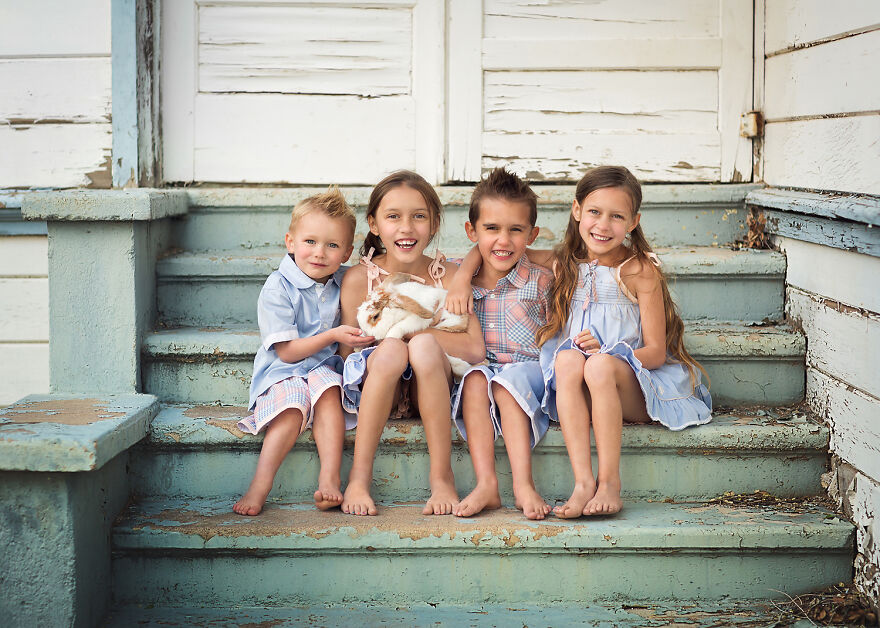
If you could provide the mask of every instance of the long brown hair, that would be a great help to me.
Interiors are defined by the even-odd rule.
[[[548,321],[539,331],[537,337],[538,344],[542,345],[562,330],[570,314],[571,303],[579,276],[579,264],[589,260],[587,246],[579,232],[579,224],[572,212],[562,242],[554,248],[555,255],[554,278],[550,287]],[[639,263],[655,270],[661,287],[664,307],[666,328],[666,353],[671,359],[686,364],[690,373],[692,384],[696,384],[696,370],[702,371],[708,383],[709,379],[704,368],[688,352],[683,343],[684,324],[670,295],[665,275],[659,267],[655,267],[648,254],[653,252],[640,226],[636,226],[630,233],[630,253],[638,259]],[[642,199],[641,186],[629,170],[621,166],[601,166],[588,171],[577,184],[575,195],[578,205],[582,205],[587,196],[595,190],[613,187],[622,189],[629,194],[632,204],[632,220],[638,214]]]
[[[384,196],[397,187],[406,186],[418,191],[423,197],[426,203],[431,219],[432,239],[439,229],[442,219],[443,208],[438,195],[434,189],[423,177],[416,173],[408,170],[399,170],[385,177],[372,189],[365,218],[374,217]],[[365,256],[373,247],[377,255],[385,252],[385,248],[378,236],[368,231],[360,250],[360,255]]]

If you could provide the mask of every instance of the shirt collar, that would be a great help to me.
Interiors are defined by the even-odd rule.
[[[515,266],[496,284],[495,288],[505,282],[519,289],[523,287],[527,284],[530,274],[530,270],[532,266],[524,253]],[[481,296],[491,291],[491,289],[482,288],[478,286],[474,286],[474,294]]]
[[[288,254],[283,258],[279,267],[279,272],[291,283],[298,289],[307,289],[317,285],[324,287],[326,285],[316,281],[304,273],[296,264],[292,256]],[[334,282],[341,287],[341,282],[347,268],[342,265],[328,280],[328,282]]]

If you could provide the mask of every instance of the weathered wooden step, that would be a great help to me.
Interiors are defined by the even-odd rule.
[[[195,251],[272,246],[280,245],[289,223],[291,210],[298,201],[327,189],[322,187],[282,188],[224,188],[188,188],[189,214],[179,221],[177,243],[182,249]],[[747,230],[744,200],[747,193],[762,186],[751,184],[695,184],[675,185],[644,185],[641,223],[653,246],[698,245],[726,245],[743,238]],[[539,185],[534,188],[539,197],[538,224],[541,230],[536,246],[545,247],[554,245],[564,232],[574,195],[574,186],[557,186]],[[469,246],[464,231],[472,185],[459,186],[438,186],[437,190],[444,207],[444,220],[438,237],[442,251],[464,250]],[[358,208],[359,220],[356,237],[359,244],[367,230],[363,218],[371,187],[343,186],[342,190],[349,202]]]
[[[659,425],[627,425],[623,431],[621,474],[626,499],[677,500],[707,499],[728,491],[746,494],[760,489],[778,496],[799,497],[821,494],[820,475],[827,470],[828,429],[808,418],[797,408],[755,408],[717,415],[711,423],[674,433]],[[149,437],[133,450],[130,464],[132,491],[141,497],[225,497],[230,505],[245,491],[252,477],[263,438],[243,433],[234,426],[248,413],[241,407],[169,405],[153,420]],[[388,501],[426,500],[429,495],[428,459],[423,427],[418,420],[391,421],[384,430],[375,462],[373,490],[375,498]],[[573,487],[570,465],[560,429],[554,424],[533,453],[535,485],[550,504],[567,498]],[[303,435],[278,472],[271,496],[274,501],[304,501],[310,499],[317,484],[319,462],[310,431]],[[476,483],[466,445],[453,430],[453,466],[460,495],[465,496]],[[497,472],[504,503],[513,505],[510,468],[502,439],[496,445]],[[347,433],[342,477],[346,477],[350,466],[354,432]]]
[[[631,502],[616,517],[529,521],[517,510],[501,509],[468,519],[421,515],[421,505],[380,504],[378,517],[355,517],[336,511],[321,512],[306,504],[272,504],[258,518],[232,514],[227,500],[159,500],[134,504],[112,531],[115,603],[184,606],[198,599],[200,606],[257,605],[269,600],[276,606],[358,601],[388,604],[469,604],[477,600],[489,604],[586,603],[605,600],[710,599],[750,599],[793,595],[846,580],[851,576],[854,527],[818,506],[784,509],[769,507],[749,508],[699,503],[684,504]]]
[[[683,318],[743,321],[780,320],[783,314],[785,266],[785,255],[774,251],[691,246],[661,248],[657,250],[669,279],[669,285]],[[169,324],[202,325],[256,323],[256,303],[261,288],[267,276],[276,269],[284,253],[281,247],[256,249],[218,250],[203,252],[184,252],[160,260],[157,265],[157,293],[159,318]],[[464,251],[452,252],[461,256]]]
[[[691,352],[706,368],[712,380],[712,394],[715,405],[746,404],[784,405],[799,402],[803,399],[805,342],[802,335],[783,326],[753,326],[728,323],[692,322],[687,325],[685,342]],[[156,331],[146,336],[142,349],[144,358],[143,373],[145,390],[165,401],[241,405],[246,403],[254,356],[259,344],[259,333],[252,325],[220,327],[188,327]]]

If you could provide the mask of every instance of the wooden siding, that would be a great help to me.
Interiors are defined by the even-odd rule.
[[[110,112],[111,73],[110,50],[110,0],[85,0],[75,3],[58,0],[40,0],[26,3],[7,3],[0,12],[0,98],[0,188],[59,187],[109,187],[111,135]]]
[[[804,1],[780,0],[766,3],[765,66],[766,93],[764,107],[767,120],[764,143],[764,178],[770,185],[875,194],[880,194],[880,142],[880,83],[871,79],[880,63],[880,3],[851,1],[833,4],[814,0]]]

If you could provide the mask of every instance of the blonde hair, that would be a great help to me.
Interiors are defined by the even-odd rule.
[[[292,233],[302,218],[312,212],[319,212],[332,219],[342,219],[350,225],[353,239],[356,226],[356,216],[353,209],[349,206],[340,190],[335,186],[330,186],[326,192],[314,195],[300,201],[293,209],[288,231]]]
[[[562,242],[554,249],[556,260],[554,275],[549,294],[548,322],[537,333],[537,342],[541,346],[561,331],[569,316],[571,303],[579,276],[578,264],[588,261],[587,246],[579,232],[579,224],[571,213]],[[662,292],[666,327],[666,353],[671,359],[685,364],[689,370],[692,384],[696,385],[696,371],[700,370],[709,382],[705,369],[692,357],[683,344],[684,325],[677,308],[669,292],[665,276],[660,268],[654,266],[647,253],[653,253],[640,226],[636,226],[630,233],[630,254],[656,272]],[[592,191],[604,188],[619,188],[627,192],[632,202],[632,220],[639,213],[642,197],[640,183],[629,170],[620,166],[603,166],[589,170],[577,184],[575,197],[579,206]]]

